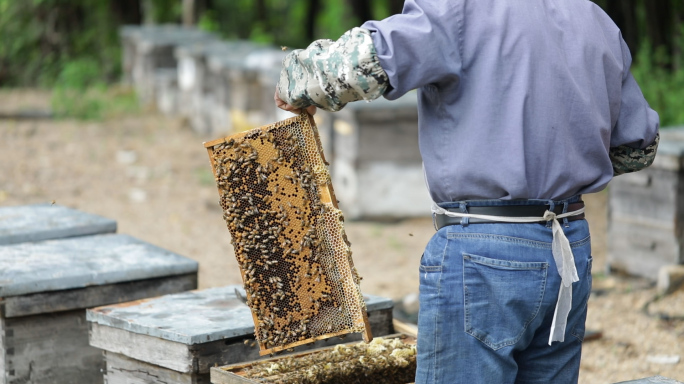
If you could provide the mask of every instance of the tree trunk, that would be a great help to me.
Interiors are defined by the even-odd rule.
[[[140,0],[110,0],[110,7],[117,20],[117,24],[133,24],[137,25],[142,23],[142,17]]]
[[[316,24],[316,18],[320,10],[321,6],[320,0],[309,0],[308,5],[305,28],[306,37],[307,41],[311,41],[315,40],[316,36],[315,26]]]
[[[353,15],[358,18],[359,24],[364,22],[372,19],[372,12],[370,4],[370,1],[366,0],[350,0],[350,4],[352,9]]]
[[[636,14],[637,7],[639,6],[638,1],[634,0],[606,0],[604,8],[606,12],[613,20],[621,30],[622,35],[630,50],[634,54],[636,53],[639,47],[639,27]],[[646,0],[650,2],[654,0]]]
[[[183,25],[187,27],[195,26],[196,20],[196,0],[183,0],[183,9],[182,11],[183,15],[182,20],[183,18]]]
[[[671,57],[673,45],[673,34],[674,14],[672,11],[672,5],[670,0],[645,0],[647,32],[649,39],[654,49],[661,47],[665,49]]]

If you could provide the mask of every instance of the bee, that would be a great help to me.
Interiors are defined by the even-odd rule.
[[[286,46],[281,46],[281,50],[283,51],[287,51],[288,49],[288,47]]]

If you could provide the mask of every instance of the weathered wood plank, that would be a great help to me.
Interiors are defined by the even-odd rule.
[[[157,337],[129,332],[125,330],[99,324],[95,323],[90,323],[90,328],[89,337],[91,346],[133,358],[137,360],[151,362],[158,366],[168,368],[175,371],[183,373],[189,373],[194,371],[193,362],[193,357],[189,351],[188,346],[180,343],[162,339]]]
[[[609,224],[608,263],[611,269],[655,279],[661,266],[681,263],[681,246],[679,242],[671,232],[665,231],[660,228],[614,220]]]
[[[5,355],[3,372],[6,376],[6,384],[83,383],[103,383],[101,370],[104,366],[101,352],[88,344],[87,325],[83,309],[55,314],[40,315],[11,319],[1,319],[4,338],[3,346]]]
[[[104,355],[106,363],[105,379],[107,384],[210,384],[209,374],[185,374],[128,358],[122,355],[105,351]]]
[[[78,288],[184,274],[196,273],[198,268],[197,262],[126,235],[106,234],[100,235],[0,246],[0,297],[16,296],[43,292]]]
[[[6,358],[5,349],[5,331],[4,320],[0,315],[0,384],[7,384],[7,375],[5,363]]]
[[[83,288],[49,292],[18,296],[6,297],[0,307],[0,314],[7,318],[80,309],[125,302],[192,290],[197,288],[197,272],[183,275],[158,278]]]
[[[611,214],[621,214],[636,217],[642,217],[646,219],[673,223],[677,217],[678,197],[682,195],[680,177],[678,173],[650,167],[643,171],[619,176],[611,180],[609,192],[610,197],[609,204]]]
[[[116,232],[117,226],[116,221],[99,216],[57,205],[45,204],[8,207],[0,207],[0,245],[4,245],[78,236]]]

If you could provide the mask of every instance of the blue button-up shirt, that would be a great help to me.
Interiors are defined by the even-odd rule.
[[[393,100],[418,87],[420,148],[432,197],[438,202],[478,199],[559,199],[602,190],[614,176],[608,148],[624,145],[643,149],[655,140],[659,124],[658,115],[648,105],[630,72],[631,56],[618,28],[600,8],[588,0],[515,0],[406,0],[402,14],[379,21],[369,21],[362,26],[370,30],[380,63],[388,76],[392,88],[384,96]]]

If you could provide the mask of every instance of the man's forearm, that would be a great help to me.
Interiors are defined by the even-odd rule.
[[[277,97],[294,107],[304,108],[312,105],[330,111],[339,111],[349,102],[360,100],[373,100],[383,95],[389,85],[388,77],[380,65],[369,30],[360,28],[354,28],[346,33],[336,41],[328,40],[317,40],[306,49],[293,51],[283,61],[283,67],[277,87]]]

